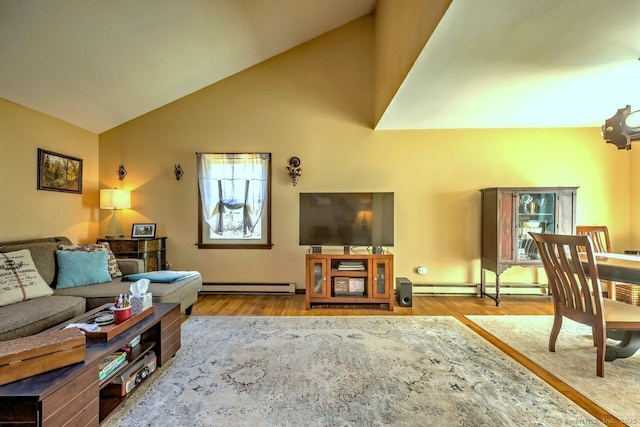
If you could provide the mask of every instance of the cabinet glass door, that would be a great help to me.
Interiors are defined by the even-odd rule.
[[[520,193],[517,198],[518,202],[516,217],[517,241],[517,260],[539,260],[540,256],[534,241],[529,234],[529,232],[540,233],[555,233],[556,229],[556,218],[555,193]]]
[[[327,297],[327,277],[326,260],[322,259],[309,261],[311,262],[310,276],[309,279],[311,283],[311,289],[310,289],[312,297]]]
[[[373,282],[373,298],[389,298],[389,287],[387,282],[390,278],[388,277],[389,265],[388,260],[384,259],[375,259],[374,257],[373,262],[374,271]]]

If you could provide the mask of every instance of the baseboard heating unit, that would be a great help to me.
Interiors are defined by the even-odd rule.
[[[236,294],[263,294],[286,295],[294,295],[296,291],[295,283],[218,283],[204,282],[200,293]]]
[[[472,283],[440,284],[413,283],[413,295],[479,295],[480,285]],[[500,287],[500,295],[547,295],[547,285],[531,284],[523,284],[503,283]],[[487,283],[486,288],[487,293],[495,294],[495,283]]]
[[[471,283],[440,284],[418,283],[413,283],[413,294],[416,295],[477,295],[479,291],[479,286],[475,284]]]

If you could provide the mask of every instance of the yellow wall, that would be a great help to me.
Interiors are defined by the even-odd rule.
[[[98,231],[98,135],[2,99],[0,99],[0,191],[2,195],[2,214],[0,224],[0,241],[64,235],[76,242],[94,242]],[[40,148],[83,159],[83,194],[76,194],[37,190],[37,148]]]
[[[479,188],[495,186],[578,186],[578,224],[609,224],[616,251],[630,246],[629,154],[604,143],[597,128],[399,131],[373,131],[373,17],[366,17],[105,133],[100,135],[100,178],[102,187],[120,186],[116,173],[122,162],[129,172],[122,186],[133,190],[132,209],[126,213],[124,230],[129,230],[132,222],[157,222],[159,235],[168,236],[168,259],[174,269],[201,271],[205,282],[296,282],[298,288],[304,288],[304,263],[306,247],[298,246],[298,192],[331,191],[395,191],[396,243],[394,249],[396,274],[421,283],[463,283],[479,281],[480,231]],[[271,152],[273,161],[272,216],[273,249],[269,250],[197,250],[197,189],[196,152],[253,152]],[[302,159],[303,174],[297,187],[292,186],[285,167],[291,155]],[[504,273],[503,281],[536,281],[536,270],[515,268]],[[180,163],[186,173],[179,182],[173,176],[174,164]],[[429,267],[427,276],[418,276],[414,269],[420,264]],[[102,211],[100,229],[104,233],[109,215]]]
[[[640,221],[636,220],[640,214],[640,154],[638,144],[638,142],[635,142],[636,150],[623,151],[630,159],[630,219],[631,225],[630,229],[631,241],[630,247],[634,249],[640,249]],[[613,145],[609,144],[613,149]]]

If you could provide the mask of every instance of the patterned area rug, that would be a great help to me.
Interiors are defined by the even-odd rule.
[[[182,325],[182,347],[173,360],[145,383],[103,426],[303,426],[528,426],[552,426],[583,423],[599,425],[598,421],[452,317],[383,316],[321,317],[192,317]]]
[[[592,343],[591,329],[579,323],[565,319],[557,341],[555,354],[548,351],[548,341],[553,322],[553,316],[465,316],[469,319],[582,394],[589,399],[628,424],[635,425],[640,422],[640,355],[636,354],[629,358],[616,360],[612,362],[605,362],[604,378],[597,377],[595,371],[596,350]]]

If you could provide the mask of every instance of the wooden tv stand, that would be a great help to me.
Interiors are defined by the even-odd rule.
[[[141,337],[141,343],[133,348],[128,358],[131,365],[150,351],[155,351],[157,367],[164,365],[176,352],[180,347],[180,330],[181,324],[180,307],[179,303],[154,303],[154,312],[108,341],[87,341],[84,362],[65,367],[0,386],[0,425],[41,426],[58,426],[63,425],[86,426],[98,426],[127,398],[137,390],[137,387],[124,397],[115,396],[105,391],[117,374],[99,382],[98,376],[100,361],[107,355],[123,347],[137,336]],[[86,318],[88,313],[101,311],[97,309],[60,325],[55,328]],[[117,373],[128,367],[124,365]]]
[[[325,253],[323,249],[323,253],[310,253],[306,255],[306,307],[308,311],[313,304],[340,304],[344,305],[375,304],[387,305],[390,311],[394,311],[393,279],[393,255],[389,254]]]

